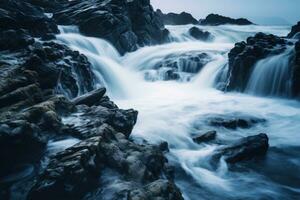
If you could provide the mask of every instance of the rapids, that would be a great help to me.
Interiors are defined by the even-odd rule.
[[[61,27],[61,34],[57,36],[58,40],[85,54],[93,65],[93,71],[97,78],[99,86],[104,85],[108,90],[109,95],[121,108],[133,108],[139,111],[138,121],[131,136],[138,142],[146,141],[156,144],[166,140],[169,144],[170,151],[167,156],[171,164],[175,166],[176,174],[175,181],[182,191],[185,198],[190,200],[209,199],[296,199],[300,197],[300,158],[298,154],[300,147],[300,102],[277,98],[256,97],[269,93],[264,93],[265,88],[259,88],[256,84],[264,79],[263,74],[274,70],[266,66],[257,73],[255,69],[248,88],[249,94],[224,93],[215,89],[218,74],[227,68],[227,54],[236,42],[242,41],[260,31],[283,36],[287,35],[290,27],[237,26],[201,27],[215,35],[215,40],[211,42],[202,42],[195,40],[186,33],[191,26],[186,26],[167,26],[171,33],[170,39],[174,42],[167,44],[140,48],[135,52],[120,56],[113,46],[104,40],[81,36],[74,27]],[[217,167],[211,166],[209,160],[214,150],[225,144],[245,136],[254,135],[262,132],[267,133],[270,139],[270,148],[265,158],[230,166],[221,160]],[[162,81],[163,72],[156,69],[157,64],[166,58],[171,56],[180,67],[178,71],[181,78],[187,73],[182,70],[184,64],[178,61],[176,57],[185,53],[195,54],[206,53],[210,60],[197,74],[189,74],[189,78],[184,81],[180,80]],[[249,129],[228,130],[220,127],[212,127],[206,123],[206,117],[215,115],[253,116],[268,120]],[[265,65],[271,62],[276,62],[274,74],[277,87],[283,87],[280,81],[285,72],[286,63],[276,63],[290,52],[286,52],[279,56],[260,61],[257,65]],[[195,144],[191,138],[195,135],[215,129],[218,133],[217,139],[221,144]],[[145,71],[150,72],[154,79],[145,81]]]

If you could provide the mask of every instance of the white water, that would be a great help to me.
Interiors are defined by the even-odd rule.
[[[292,45],[291,47],[286,49],[284,53],[266,58],[258,62],[255,67],[253,71],[247,86],[246,91],[251,94],[266,96],[277,96],[288,97],[292,95],[290,90],[291,86],[290,80],[291,82],[291,76],[290,72],[291,70],[289,66],[290,60],[294,50]]]
[[[138,122],[132,134],[137,142],[141,139],[146,139],[151,143],[168,142],[170,149],[168,156],[171,163],[176,166],[176,183],[181,189],[184,194],[185,199],[195,200],[204,199],[297,199],[300,194],[300,160],[298,155],[300,147],[300,104],[294,101],[277,99],[262,98],[239,94],[225,94],[212,88],[218,72],[226,65],[227,52],[233,47],[234,43],[243,40],[259,31],[271,33],[283,36],[290,30],[286,27],[234,26],[206,27],[215,35],[216,40],[210,43],[196,41],[184,35],[190,26],[168,27],[171,31],[172,36],[177,37],[177,42],[163,45],[142,48],[135,52],[122,57],[115,53],[115,49],[103,40],[67,33],[59,35],[58,39],[83,53],[87,55],[93,64],[93,69],[99,80],[99,84],[103,84],[110,90],[110,95],[121,108],[136,108],[139,112]],[[219,144],[195,144],[192,140],[193,136],[210,130],[216,130],[218,134],[218,140],[227,143],[243,137],[264,132],[269,134],[271,147],[266,159],[251,165],[237,165],[235,169],[230,169],[222,159],[216,169],[211,165],[209,159],[214,150],[219,148]],[[143,78],[145,70],[152,69],[160,61],[170,55],[179,55],[186,52],[206,52],[213,58],[190,82],[164,81],[147,82]],[[229,130],[222,128],[211,127],[205,123],[206,117],[220,114],[239,116],[248,115],[266,119],[267,123],[257,125],[250,129]],[[103,51],[103,46],[110,47]]]

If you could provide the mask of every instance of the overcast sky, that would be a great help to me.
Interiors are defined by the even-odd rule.
[[[152,4],[155,8],[159,8],[165,12],[177,12],[186,11],[191,13],[197,18],[203,18],[211,13],[215,13],[224,15],[232,17],[245,17],[250,19],[257,23],[273,23],[278,24],[283,23],[286,21],[291,24],[294,24],[298,21],[300,21],[300,0],[151,0]]]

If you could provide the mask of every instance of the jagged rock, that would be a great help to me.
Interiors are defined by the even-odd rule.
[[[300,21],[295,25],[293,26],[291,31],[288,35],[287,37],[290,38],[292,38],[298,34],[299,34],[300,30]]]
[[[171,13],[165,14],[160,10],[158,9],[156,12],[163,21],[165,25],[179,25],[194,24],[198,24],[198,21],[190,14],[185,12],[179,13],[181,14]]]
[[[199,144],[203,142],[208,142],[215,139],[217,134],[217,132],[215,131],[209,131],[209,132],[202,134],[193,138],[193,140],[194,142]]]
[[[34,36],[40,37],[47,33],[58,33],[58,29],[53,19],[48,18],[43,12],[41,8],[36,7],[29,3],[25,1],[13,0],[9,0],[5,1],[0,1],[0,31],[12,29],[17,30],[24,29]]]
[[[87,1],[75,1],[65,4],[54,13],[54,17],[60,24],[69,25],[78,25],[81,32],[85,35],[104,38],[110,41],[122,54],[126,52],[136,50],[137,45],[144,46],[144,45],[157,44],[164,42],[167,40],[168,33],[164,27],[160,19],[154,11],[149,0],[141,1],[137,0],[129,1],[123,0],[115,1],[111,0],[107,1],[99,0],[96,1],[92,0]]]
[[[106,199],[107,195],[105,191],[110,190],[108,199],[132,196],[133,199],[141,195],[146,195],[147,198],[159,197],[169,199],[182,199],[180,191],[171,181],[161,180],[161,177],[164,172],[164,166],[167,161],[157,147],[148,145],[138,145],[126,139],[126,136],[121,133],[116,132],[110,127],[110,131],[100,132],[104,130],[99,130],[98,136],[85,140],[70,148],[54,156],[51,160],[46,170],[39,178],[29,194],[28,199],[33,200],[42,198],[47,199],[59,198],[64,199],[80,199],[90,192],[90,197],[84,199],[95,199],[102,198]],[[108,168],[115,173],[127,177],[126,180],[122,179],[118,180],[116,177],[111,180],[104,181],[100,189],[96,189],[99,185],[99,177],[105,177],[105,173],[101,172]],[[101,190],[100,194],[96,191]]]
[[[209,14],[205,19],[201,20],[200,19],[200,24],[203,25],[208,25],[215,26],[227,24],[242,25],[249,25],[254,24],[248,20],[244,18],[234,19],[227,17],[216,14]]]
[[[112,126],[116,131],[120,131],[128,137],[130,134],[136,122],[138,112],[134,110],[130,109],[131,110],[125,110],[113,108],[106,107],[100,106],[95,106],[91,107],[83,106],[77,108],[77,112],[82,113],[80,116],[76,113],[70,116],[71,121],[66,123],[70,128],[69,132],[75,136],[84,139],[88,138],[92,136],[96,136],[99,131],[99,127],[104,128],[106,124]],[[75,122],[77,123],[73,123],[72,119],[76,119]]]
[[[221,115],[219,116],[215,116],[209,117],[206,119],[208,124],[212,126],[221,127],[223,127],[229,129],[245,128],[249,128],[259,123],[263,123],[267,121],[264,119],[259,118],[251,116],[244,116],[226,115]]]
[[[24,48],[28,46],[29,45],[34,43],[34,39],[27,34],[26,33],[24,30],[20,29],[21,30],[11,30],[1,31],[0,36],[0,50],[11,50]]]
[[[196,27],[193,27],[189,29],[189,34],[196,39],[206,41],[211,40],[213,37],[210,32],[201,30],[200,29]]]
[[[219,149],[213,157],[216,159],[217,158],[224,157],[225,161],[229,163],[236,163],[242,161],[251,159],[258,156],[264,155],[267,151],[269,146],[268,141],[268,136],[265,134],[261,134],[253,136],[245,137],[234,143],[232,145],[226,146],[223,148]]]
[[[249,37],[246,42],[236,43],[234,48],[229,52],[229,67],[227,84],[226,90],[231,91],[233,90],[241,92],[245,90],[251,74],[256,62],[262,59],[272,55],[276,55],[282,53],[286,48],[287,42],[282,38],[273,35],[269,35],[262,33],[258,33],[253,37]]]
[[[71,101],[76,105],[81,105],[83,104],[89,106],[95,105],[97,103],[102,99],[106,92],[106,90],[105,88],[102,88],[95,90],[82,96],[76,98]]]

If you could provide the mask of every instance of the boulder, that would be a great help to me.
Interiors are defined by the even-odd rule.
[[[193,37],[198,40],[207,41],[212,40],[213,38],[212,34],[210,32],[206,31],[204,31],[194,26],[195,27],[190,28],[189,30],[189,34]]]
[[[224,157],[225,161],[229,163],[235,163],[254,158],[260,156],[265,155],[268,149],[269,145],[268,140],[269,140],[267,135],[262,133],[261,134],[253,136],[251,136],[243,138],[232,144],[224,147],[220,149],[215,152],[214,159],[222,157]]]
[[[277,55],[285,51],[287,45],[287,41],[277,36],[262,33],[258,33],[253,37],[249,37],[246,42],[236,43],[234,48],[230,51],[228,55],[229,59],[229,69],[227,75],[228,79],[226,80],[227,86],[225,90],[230,91],[235,91],[244,92],[248,83],[250,77],[256,63],[260,60],[272,55]]]
[[[150,4],[150,1],[141,1],[137,0],[129,1],[124,0],[116,1],[89,0],[87,1],[75,1],[65,4],[54,13],[54,17],[60,24],[69,25],[78,25],[81,33],[90,36],[103,38],[109,41],[118,49],[121,54],[136,50],[138,45],[141,46],[153,44],[159,44],[165,42],[167,39],[168,34],[161,20],[155,12]]]
[[[216,14],[209,14],[205,19],[201,20],[200,19],[200,24],[203,25],[208,25],[215,26],[228,24],[239,25],[250,25],[254,24],[250,21],[244,18],[235,19],[223,16]]]
[[[211,126],[219,127],[223,127],[229,129],[230,129],[245,128],[243,129],[249,128],[257,124],[266,122],[266,120],[252,116],[247,116],[223,115],[219,115],[221,116],[216,116],[208,117],[207,119],[207,123]]]
[[[215,131],[209,131],[209,132],[202,134],[193,138],[193,140],[194,142],[199,144],[204,142],[208,142],[214,140],[216,138],[217,134],[217,132]]]
[[[181,25],[194,24],[198,24],[198,21],[189,13],[183,12],[179,14],[173,13],[164,14],[161,10],[158,9],[156,12],[163,21],[164,24],[167,25]]]
[[[288,35],[287,37],[290,38],[292,38],[298,34],[299,34],[300,30],[300,20],[297,24],[292,27],[291,31]],[[299,37],[298,38],[299,40]]]
[[[88,106],[92,106],[99,102],[105,94],[106,93],[106,89],[104,88],[100,88],[91,92],[78,97],[72,100],[72,102],[76,105],[81,105],[83,104]]]

